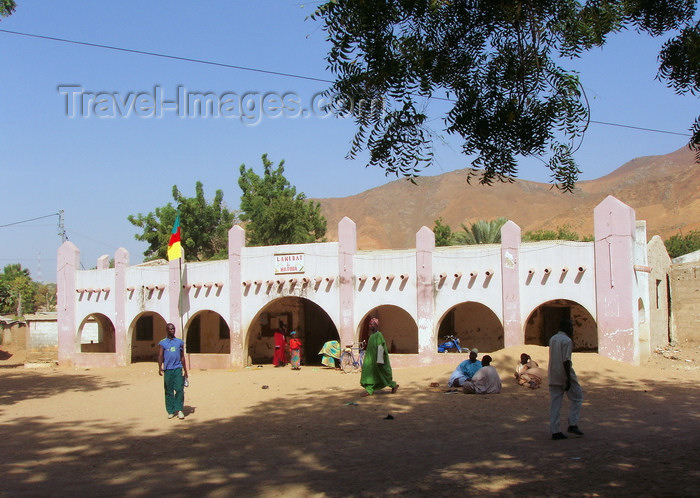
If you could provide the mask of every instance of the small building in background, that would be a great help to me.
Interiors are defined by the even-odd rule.
[[[25,315],[24,319],[27,325],[26,348],[27,355],[26,360],[27,363],[46,363],[58,361],[58,333],[57,312],[43,312],[41,313],[31,314]]]
[[[670,288],[671,315],[670,338],[672,342],[679,344],[690,341],[700,341],[700,250],[673,259],[669,274]]]
[[[14,349],[26,349],[27,327],[25,321],[12,316],[0,315],[0,346],[11,347]]]

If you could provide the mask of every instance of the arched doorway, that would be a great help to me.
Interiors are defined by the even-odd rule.
[[[504,328],[498,317],[489,307],[477,302],[463,302],[449,309],[441,318],[438,331],[438,341],[442,341],[447,335],[453,335],[459,338],[461,347],[470,349],[475,348],[485,352],[492,352],[504,348]]]
[[[144,312],[136,317],[132,323],[130,328],[131,344],[131,362],[157,361],[158,353],[158,344],[162,339],[166,337],[166,320],[159,314],[152,312]],[[181,338],[181,330],[176,334]]]
[[[533,310],[526,321],[525,330],[525,344],[547,346],[552,335],[557,333],[561,320],[567,318],[571,320],[574,326],[573,351],[581,351],[598,352],[598,330],[595,320],[585,307],[573,301],[562,299],[545,302]]]
[[[230,329],[224,318],[215,311],[207,310],[202,310],[191,317],[186,326],[185,341],[185,349],[186,353],[191,354],[201,353],[206,354],[230,354]]]
[[[361,341],[367,341],[369,336],[369,320],[373,317],[379,318],[379,329],[384,337],[389,348],[389,352],[395,354],[418,354],[418,328],[416,323],[412,316],[404,309],[393,305],[382,305],[367,313],[362,319],[358,336]]]
[[[255,317],[251,323],[247,335],[248,362],[257,364],[271,363],[274,351],[274,345],[273,332],[283,322],[286,326],[288,332],[295,331],[302,344],[302,365],[321,365],[321,357],[318,353],[326,342],[334,340],[339,341],[339,335],[336,325],[327,313],[318,305],[309,299],[293,296],[288,296],[273,301],[264,307]]]
[[[88,316],[82,321],[78,330],[78,337],[79,351],[85,353],[116,353],[115,328],[110,318],[103,314],[99,313],[95,313]]]

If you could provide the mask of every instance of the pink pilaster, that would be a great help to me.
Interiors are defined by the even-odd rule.
[[[130,341],[128,335],[128,325],[126,317],[126,304],[127,300],[126,283],[126,275],[129,264],[129,252],[124,248],[119,248],[115,254],[115,279],[114,288],[115,310],[115,337],[116,357],[117,365],[124,366],[130,362]]]
[[[437,350],[437,332],[434,321],[433,269],[432,265],[435,246],[435,234],[428,228],[424,226],[416,233],[416,288],[417,310],[419,353],[426,353],[433,355]]]
[[[72,365],[77,345],[76,338],[77,334],[76,319],[76,301],[78,297],[76,291],[76,273],[80,263],[80,251],[72,242],[66,241],[59,247],[57,255],[57,305],[58,345],[58,360],[61,365]]]
[[[97,260],[97,264],[96,269],[100,270],[105,269],[109,269],[109,255],[101,255]]]
[[[242,252],[245,245],[245,231],[240,226],[236,225],[229,230],[228,238],[229,242],[228,252],[229,270],[229,297],[230,313],[229,317],[230,339],[230,353],[232,366],[243,367],[247,358],[244,352],[244,339],[241,327],[243,317],[242,304],[243,293],[242,286]]]
[[[520,226],[509,220],[501,229],[501,261],[502,283],[503,320],[504,332],[504,344],[506,348],[523,344],[524,340],[520,312],[520,300],[519,271],[521,232]]]
[[[356,225],[349,217],[345,217],[338,223],[339,255],[339,287],[340,309],[340,340],[341,344],[348,344],[355,341],[354,296],[354,273],[353,262],[357,247],[357,238]]]
[[[594,209],[595,257],[598,345],[600,355],[634,364],[637,359],[637,344],[634,317],[636,310],[634,264],[635,226],[635,214],[633,209],[611,196],[609,196]]]

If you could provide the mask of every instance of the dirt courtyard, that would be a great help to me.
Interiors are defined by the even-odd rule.
[[[193,370],[186,393],[186,420],[166,419],[162,383],[155,363],[139,363],[118,369],[24,368],[16,355],[3,354],[0,364],[0,430],[3,436],[0,457],[0,496],[388,496],[462,496],[466,495],[541,496],[700,495],[698,451],[700,444],[700,345],[689,343],[657,353],[642,367],[630,366],[589,353],[575,353],[573,359],[585,396],[580,425],[586,436],[553,442],[548,434],[548,387],[533,391],[516,385],[511,376],[519,354],[525,350],[546,369],[548,349],[531,345],[492,352],[504,386],[500,395],[444,394],[445,383],[453,368],[444,366],[393,370],[400,389],[393,396],[386,390],[370,397],[360,397],[359,374],[308,366],[299,371],[267,365],[231,371]],[[440,388],[429,388],[430,382],[440,382]],[[569,403],[564,401],[563,424]],[[464,358],[455,354],[455,365]]]

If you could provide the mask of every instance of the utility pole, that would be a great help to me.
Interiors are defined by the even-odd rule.
[[[60,209],[58,213],[57,213],[59,218],[58,225],[58,235],[61,236],[62,242],[62,243],[67,241],[68,240],[65,229],[64,224],[64,220],[63,216],[64,210]]]

